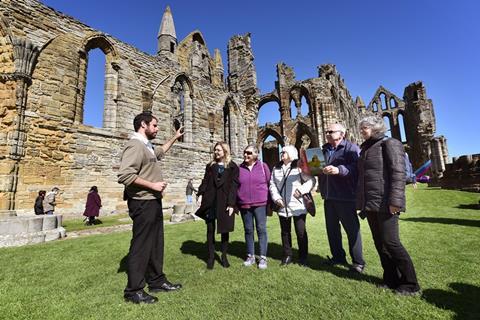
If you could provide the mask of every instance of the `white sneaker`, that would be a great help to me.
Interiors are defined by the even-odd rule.
[[[255,264],[256,263],[255,258],[255,256],[249,254],[246,259],[243,263],[243,264],[245,267],[249,267]]]
[[[267,268],[267,261],[266,257],[264,257],[262,256],[259,261],[258,268],[263,270]]]

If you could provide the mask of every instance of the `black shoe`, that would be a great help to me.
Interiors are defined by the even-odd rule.
[[[327,257],[327,261],[324,263],[330,266],[341,265],[346,265],[348,264],[346,260],[338,260],[331,258],[328,255]]]
[[[404,296],[417,296],[421,295],[421,291],[420,289],[414,290],[396,289],[395,292],[397,295]]]
[[[230,266],[229,262],[226,256],[225,256],[221,258],[221,265],[225,268],[229,268]]]
[[[143,303],[148,304],[152,304],[158,302],[158,298],[150,295],[144,291],[142,290],[131,294],[125,294],[123,299],[127,302],[131,302],[137,304]]]
[[[291,263],[292,263],[292,258],[291,256],[287,256],[283,258],[281,262],[280,266],[285,266]]]
[[[153,287],[149,287],[149,291],[153,293],[160,292],[167,292],[179,290],[183,286],[180,284],[173,284],[168,281],[164,282],[164,283],[157,287],[158,286]]]
[[[353,263],[351,267],[350,265],[349,271],[361,274],[362,273],[363,273],[365,266],[366,265],[364,265]]]

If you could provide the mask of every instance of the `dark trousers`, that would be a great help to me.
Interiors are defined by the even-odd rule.
[[[306,229],[306,214],[302,215],[293,217],[294,225],[297,238],[298,247],[299,251],[299,260],[301,263],[305,263],[307,259],[308,253],[308,237]],[[288,256],[292,257],[291,223],[292,217],[285,217],[279,216],[281,230],[281,234],[284,258]]]
[[[362,243],[360,231],[360,224],[356,212],[355,203],[353,202],[326,200],[324,203],[326,228],[332,259],[337,262],[346,262],[346,254],[342,245],[342,236],[340,223],[342,225],[347,235],[349,247],[349,251],[353,264],[365,265],[362,253]]]
[[[215,257],[215,225],[216,221],[215,220],[211,220],[206,223],[207,225],[207,242],[208,260],[210,261],[214,261]],[[221,244],[222,258],[225,258],[227,254],[228,248],[229,237],[229,233],[228,232],[226,233],[221,233]]]
[[[133,221],[132,234],[132,238],[129,251],[127,268],[128,280],[127,286],[124,291],[125,295],[132,294],[145,288],[145,282],[152,287],[160,286],[167,280],[163,270],[164,242],[163,213],[161,199],[151,200],[140,200],[128,199],[129,215]]]
[[[372,234],[376,249],[380,257],[381,263],[384,270],[383,279],[385,284],[392,288],[396,288],[400,290],[415,291],[419,290],[419,287],[414,267],[410,257],[408,253],[401,243],[399,236],[399,226],[398,222],[399,216],[388,213],[372,212],[367,212],[367,218]]]

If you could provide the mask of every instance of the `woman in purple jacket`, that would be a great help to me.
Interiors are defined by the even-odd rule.
[[[88,218],[87,225],[91,225],[95,224],[95,217],[99,216],[100,207],[102,207],[101,203],[101,199],[98,193],[98,190],[96,186],[92,186],[90,190],[87,198],[86,207],[83,215],[87,217]]]
[[[268,242],[266,224],[266,208],[268,196],[268,183],[270,179],[270,171],[267,165],[258,159],[258,148],[254,145],[248,145],[244,151],[244,161],[239,167],[239,185],[237,193],[237,205],[240,210],[244,225],[245,235],[245,240],[247,248],[247,257],[243,264],[247,267],[254,265],[256,262],[255,258],[254,239],[254,220],[256,227],[260,250],[260,256],[258,266],[259,269],[267,269],[267,248]]]

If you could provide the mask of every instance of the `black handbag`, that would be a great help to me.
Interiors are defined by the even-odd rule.
[[[316,209],[312,194],[310,192],[307,193],[302,195],[303,203],[305,207],[307,212],[313,217],[314,217],[316,213]],[[303,179],[301,173],[300,176],[302,184],[306,182]]]

